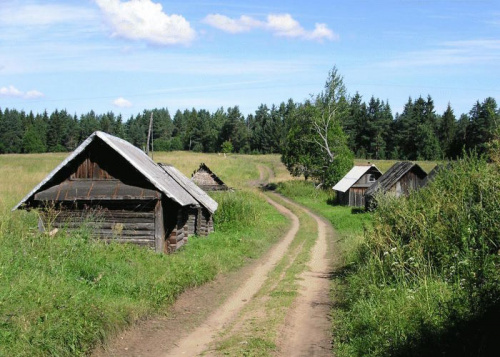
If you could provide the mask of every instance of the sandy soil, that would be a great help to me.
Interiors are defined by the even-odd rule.
[[[327,238],[333,236],[333,230],[330,224],[308,210],[304,210],[318,223],[318,238],[313,248],[307,270],[301,274],[299,297],[290,310],[282,329],[279,343],[280,355],[287,356],[332,356],[330,327],[331,323],[329,318],[330,306],[329,290],[330,286],[330,274],[336,255],[328,249],[328,243]],[[282,198],[290,204],[295,204],[288,199]]]

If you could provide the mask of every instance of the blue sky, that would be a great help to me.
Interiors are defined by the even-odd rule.
[[[0,107],[37,112],[65,109],[79,115],[89,111],[122,113],[126,119],[146,109],[167,107],[172,114],[178,109],[192,108],[213,110],[238,105],[245,115],[254,112],[261,103],[269,105],[292,99],[299,102],[321,91],[330,69],[337,66],[351,95],[358,91],[366,102],[372,96],[389,101],[394,113],[401,110],[409,97],[432,95],[438,115],[443,113],[449,101],[457,116],[468,111],[476,101],[491,96],[500,99],[500,0],[399,0],[255,1],[80,0],[0,0]]]

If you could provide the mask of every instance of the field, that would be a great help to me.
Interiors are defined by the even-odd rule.
[[[20,211],[10,212],[11,208],[68,155],[66,154],[0,155],[0,242],[3,248],[0,260],[0,355],[58,355],[62,356],[87,355],[93,348],[134,322],[152,315],[162,314],[181,292],[190,287],[198,286],[213,279],[219,274],[234,270],[259,257],[278,239],[287,225],[287,220],[265,202],[263,196],[255,188],[263,179],[277,183],[278,191],[326,217],[335,228],[342,252],[342,266],[348,268],[360,263],[358,248],[364,246],[367,232],[373,224],[373,214],[354,214],[350,208],[332,206],[333,193],[316,189],[313,184],[289,176],[278,155],[235,155],[199,154],[186,152],[154,153],[154,161],[172,164],[189,177],[203,161],[229,186],[235,188],[235,192],[214,194],[220,206],[215,218],[217,231],[207,239],[192,238],[186,247],[172,256],[163,256],[134,246],[106,245],[91,239],[85,228],[71,236],[62,231],[52,238],[38,232],[36,213]],[[343,309],[336,306],[334,332],[339,335],[353,323]],[[342,273],[333,280],[334,287],[332,299],[342,301],[349,292],[344,288],[346,274]],[[356,354],[346,340],[338,340],[336,346],[345,355]],[[393,161],[371,161],[385,172]],[[435,166],[433,162],[418,163],[428,172]],[[369,316],[370,310],[362,312]]]
[[[32,356],[56,355],[63,356],[86,355],[99,343],[134,321],[162,311],[186,288],[202,284],[225,272],[239,268],[247,262],[260,256],[280,235],[287,221],[262,199],[247,183],[260,180],[257,165],[266,165],[273,168],[279,179],[286,179],[286,171],[280,166],[279,157],[201,155],[179,152],[165,154],[155,152],[155,160],[172,164],[188,175],[197,168],[200,162],[204,162],[237,191],[230,194],[218,194],[217,200],[222,203],[215,218],[217,231],[207,239],[191,239],[185,249],[171,256],[163,256],[134,246],[106,245],[92,240],[84,229],[70,237],[62,231],[52,238],[38,232],[36,213],[22,211],[10,212],[11,208],[68,155],[66,154],[14,155],[0,155],[0,198],[0,242],[2,249],[0,260],[0,355]]]

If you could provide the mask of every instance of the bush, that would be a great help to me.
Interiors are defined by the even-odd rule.
[[[341,355],[374,356],[405,355],[489,355],[496,337],[471,332],[469,325],[480,332],[488,329],[480,324],[494,310],[498,317],[500,302],[500,194],[500,180],[496,167],[471,155],[443,169],[427,187],[411,194],[408,199],[398,199],[386,196],[380,197],[378,208],[374,216],[373,228],[366,236],[366,242],[359,248],[355,262],[355,271],[347,277],[342,295],[345,311],[336,323],[338,336],[336,343]]]
[[[260,216],[259,203],[259,198],[252,193],[244,191],[235,192],[227,191],[225,192],[213,193],[213,198],[218,202],[219,206],[214,216],[214,222],[218,229],[222,229],[222,230],[241,227],[242,226],[253,226],[258,220]]]

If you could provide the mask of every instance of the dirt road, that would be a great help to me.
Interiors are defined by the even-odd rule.
[[[276,245],[262,258],[238,272],[232,273],[204,286],[185,292],[174,305],[169,318],[154,319],[145,321],[125,332],[109,344],[106,348],[95,352],[94,357],[115,356],[134,356],[139,357],[217,355],[212,348],[220,333],[229,324],[237,324],[240,317],[239,312],[251,301],[268,278],[268,274],[288,251],[289,246],[295,237],[299,228],[299,220],[297,216],[271,198],[267,201],[291,220],[292,224],[290,229]],[[331,237],[332,231],[330,226],[318,217],[307,211],[318,223],[318,236],[312,252],[309,267],[301,276],[299,295],[287,315],[285,323],[279,330],[277,344],[278,356],[330,356],[329,311],[329,275],[331,263],[327,256],[327,237]],[[262,181],[271,176],[273,171],[259,168]],[[294,203],[287,200],[288,204]]]

